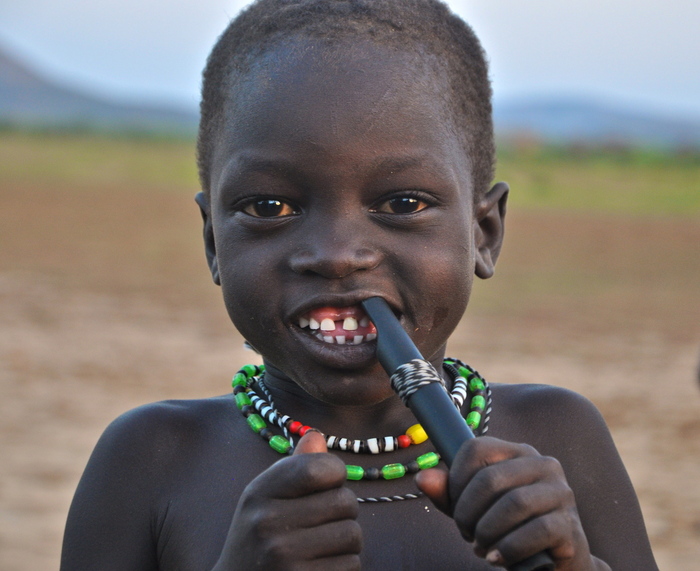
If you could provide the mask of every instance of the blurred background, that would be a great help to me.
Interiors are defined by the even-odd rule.
[[[228,321],[218,291],[209,279],[200,242],[200,219],[192,198],[198,188],[194,152],[200,72],[217,35],[245,3],[231,0],[62,0],[0,0],[0,455],[0,569],[12,571],[58,568],[63,523],[77,482],[98,436],[115,416],[141,403],[169,398],[198,398],[227,392],[230,375],[243,363],[255,360]],[[497,176],[512,186],[506,242],[495,278],[477,285],[470,308],[451,343],[450,354],[474,365],[492,382],[543,382],[572,388],[592,399],[606,417],[638,493],[660,568],[690,569],[700,556],[700,180],[700,4],[687,0],[592,0],[584,2],[493,0],[449,2],[478,33],[491,60],[499,150]]]

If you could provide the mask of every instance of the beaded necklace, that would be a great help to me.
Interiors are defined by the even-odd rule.
[[[263,381],[264,365],[245,365],[233,377],[232,384],[235,402],[250,428],[268,442],[271,448],[281,454],[291,454],[294,448],[293,435],[303,436],[308,430],[316,430],[323,435],[329,448],[349,452],[374,454],[393,451],[423,442],[429,438],[419,423],[409,427],[403,435],[366,439],[349,439],[326,434],[280,413],[274,405],[272,396]],[[458,411],[467,398],[470,404],[465,421],[477,437],[487,433],[491,409],[491,390],[486,381],[473,369],[459,360],[448,358],[442,363],[451,376],[453,388],[450,395]],[[365,468],[355,465],[346,465],[347,480],[391,480],[435,466],[441,461],[437,452],[428,452],[407,463],[390,463],[379,468],[375,467]],[[358,498],[358,502],[388,502],[419,498],[423,493],[375,498]],[[282,430],[284,436],[274,433],[267,423],[275,425]]]

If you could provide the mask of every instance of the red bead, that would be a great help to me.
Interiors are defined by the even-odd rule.
[[[411,439],[408,435],[402,434],[404,435],[399,435],[397,438],[398,442],[398,446],[401,448],[406,448],[410,446],[412,442],[411,443]]]
[[[302,423],[301,423],[297,421],[292,421],[289,426],[289,431],[294,434],[298,434],[300,429],[303,427]]]
[[[304,435],[309,429],[310,431],[312,427],[308,426],[304,425],[306,426],[302,426],[298,431],[298,433],[300,436],[304,436]]]

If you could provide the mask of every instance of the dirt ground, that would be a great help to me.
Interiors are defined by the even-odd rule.
[[[98,192],[17,185],[0,189],[0,546],[0,570],[15,571],[57,570],[65,517],[80,474],[100,433],[115,416],[141,403],[168,398],[202,397],[227,392],[231,373],[252,358],[228,322],[217,290],[209,281],[199,243],[198,217],[189,193],[143,192],[105,187]],[[661,570],[692,569],[700,558],[700,390],[696,370],[700,353],[700,223],[691,219],[617,218],[598,215],[512,212],[498,276],[478,286],[468,315],[453,338],[450,353],[476,366],[489,380],[501,382],[544,382],[570,387],[596,402],[609,424],[641,500],[651,539]]]

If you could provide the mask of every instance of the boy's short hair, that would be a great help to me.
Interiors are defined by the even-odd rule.
[[[474,199],[478,200],[486,192],[493,177],[495,157],[490,84],[485,54],[473,30],[440,0],[257,0],[234,19],[220,37],[209,57],[203,75],[201,114],[197,149],[200,180],[204,191],[208,193],[213,148],[223,122],[228,100],[255,60],[277,42],[294,36],[334,41],[350,37],[364,37],[373,43],[401,49],[413,53],[424,51],[444,63],[448,75],[449,103],[471,167],[474,187]]]

